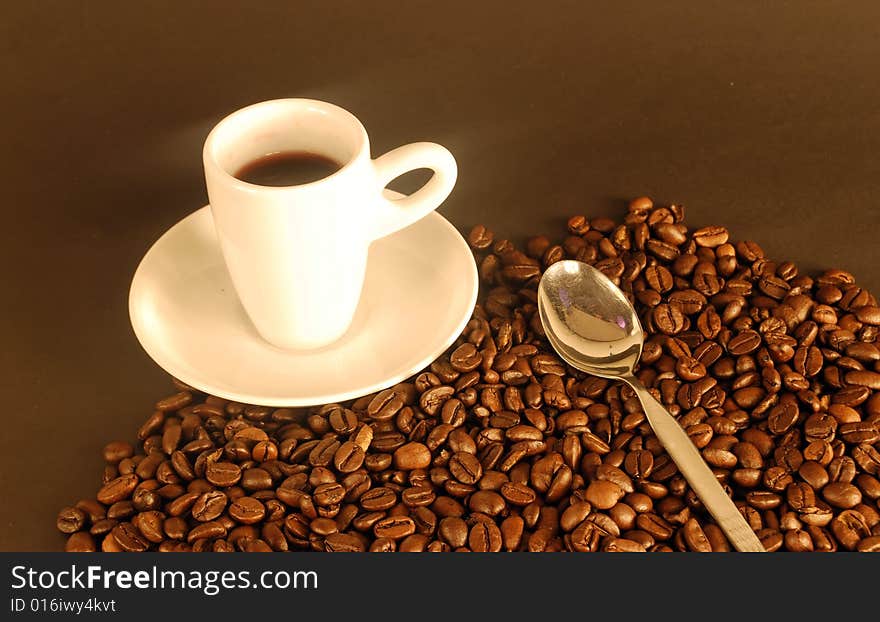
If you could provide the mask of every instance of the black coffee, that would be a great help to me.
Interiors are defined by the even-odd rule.
[[[235,177],[245,182],[257,185],[278,187],[299,185],[314,182],[330,175],[338,171],[343,166],[329,157],[314,153],[302,151],[272,153],[247,163],[235,173]]]

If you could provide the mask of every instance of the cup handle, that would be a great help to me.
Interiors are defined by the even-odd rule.
[[[449,196],[457,177],[457,165],[451,153],[443,146],[428,142],[418,142],[396,148],[373,160],[380,193],[390,181],[409,171],[421,168],[431,169],[434,174],[424,186],[409,196],[394,200],[379,196],[373,240],[383,237],[407,227],[422,218],[435,209]]]

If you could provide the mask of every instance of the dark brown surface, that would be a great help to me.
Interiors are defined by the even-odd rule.
[[[581,2],[542,3],[527,9],[505,2],[420,2],[394,3],[222,3],[154,2],[145,7],[107,2],[42,2],[9,4],[0,22],[0,164],[4,191],[2,265],[4,422],[0,441],[0,550],[59,549],[64,543],[54,526],[57,509],[95,492],[101,469],[100,447],[109,439],[131,437],[155,400],[171,389],[166,376],[141,350],[129,326],[126,303],[128,283],[142,254],[165,229],[206,202],[199,150],[208,130],[222,115],[251,102],[283,96],[317,97],[343,105],[361,118],[370,133],[375,156],[402,143],[425,139],[444,143],[456,156],[460,169],[458,186],[441,212],[462,230],[481,220],[510,237],[547,229],[571,213],[620,214],[622,200],[641,193],[687,205],[690,224],[725,223],[737,238],[755,238],[774,257],[796,260],[803,269],[833,266],[853,271],[863,284],[880,291],[876,244],[880,182],[880,84],[877,78],[880,43],[870,25],[880,19],[876,2],[778,4],[773,10],[731,7],[728,3],[624,3],[592,8]]]

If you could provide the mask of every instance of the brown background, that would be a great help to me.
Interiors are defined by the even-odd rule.
[[[691,224],[726,223],[736,236],[757,239],[773,257],[795,259],[804,270],[833,265],[850,270],[875,291],[880,284],[876,247],[880,177],[880,41],[876,34],[880,6],[875,2],[776,2],[771,10],[708,2],[430,2],[57,2],[5,3],[0,21],[0,177],[3,187],[2,300],[0,471],[0,549],[58,549],[64,542],[53,526],[58,507],[94,493],[101,475],[100,447],[111,438],[130,438],[154,401],[171,388],[166,376],[141,350],[129,326],[126,303],[129,281],[144,251],[168,227],[206,202],[199,154],[205,135],[218,118],[243,105],[274,97],[307,96],[330,100],[352,110],[368,127],[376,155],[402,143],[428,138],[448,146],[458,158],[461,178],[441,212],[462,230],[482,220],[506,236],[553,230],[571,213],[620,215],[624,199],[641,194],[686,204]]]

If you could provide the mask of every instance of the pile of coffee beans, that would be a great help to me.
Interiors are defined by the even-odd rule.
[[[623,384],[586,375],[563,364],[547,344],[536,310],[536,287],[544,267],[567,257],[591,263],[613,280],[635,303],[648,336],[637,375],[679,421],[768,551],[880,551],[880,306],[847,272],[832,269],[812,279],[791,262],[772,262],[754,242],[734,242],[720,225],[688,230],[681,205],[657,206],[644,197],[632,201],[624,221],[576,216],[568,220],[568,235],[557,243],[542,235],[528,240],[523,251],[479,225],[467,236],[477,258],[484,290],[471,322],[450,351],[413,379],[356,401],[304,410],[247,405],[205,395],[177,382],[179,392],[160,401],[137,433],[138,445],[118,441],[106,445],[104,481],[96,496],[61,510],[56,521],[70,551],[658,551],[727,551],[730,545],[656,439],[633,392]]]

